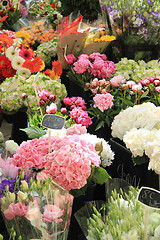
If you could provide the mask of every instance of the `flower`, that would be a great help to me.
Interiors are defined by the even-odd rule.
[[[8,224],[11,223],[12,229],[14,228],[15,234],[23,238],[27,237],[32,238],[45,238],[50,240],[54,236],[58,236],[59,232],[61,232],[61,236],[65,239],[67,235],[70,222],[72,203],[73,205],[73,198],[66,190],[55,184],[49,179],[41,182],[41,185],[39,181],[32,178],[28,184],[27,192],[23,192],[23,190],[16,192],[15,188],[13,193],[10,192],[10,189],[6,189],[6,191],[3,198],[1,198],[1,210],[3,214],[8,232],[11,233],[11,230]],[[21,179],[23,179],[22,173],[21,175],[17,176]],[[56,199],[61,201],[56,205]],[[21,185],[17,187],[20,189]]]
[[[5,147],[6,151],[10,153],[10,154],[14,154],[16,151],[18,147],[18,145],[15,141],[14,143],[14,140],[8,140],[6,141],[5,142]]]
[[[113,101],[113,96],[109,93],[105,93],[107,94],[96,94],[94,98],[93,99],[95,103],[94,106],[94,108],[98,107],[103,113],[104,110],[108,110],[107,109],[112,107],[113,104],[112,99]]]
[[[12,46],[8,48],[7,49],[5,53],[7,58],[8,56],[9,60],[12,60],[14,57],[19,56],[19,52],[20,50],[19,49]]]
[[[51,105],[49,106],[47,106],[46,111],[49,115],[50,114],[52,113],[52,114],[56,113],[57,109],[57,105],[55,103],[51,103]]]
[[[60,62],[61,61],[53,61],[52,64],[52,69],[54,70],[55,74],[55,75],[60,76],[61,76],[62,72],[62,66]]]
[[[13,58],[11,62],[12,67],[16,70],[21,69],[23,64],[25,60],[21,57],[19,56],[17,56]]]
[[[16,73],[22,77],[27,78],[29,78],[31,74],[31,71],[29,69],[22,67],[23,68],[19,68]]]
[[[86,221],[88,225],[80,225],[82,229],[86,234],[86,238],[89,240],[101,240],[99,239],[113,240],[118,238],[120,240],[134,240],[143,239],[144,231],[144,222],[145,212],[144,208],[136,199],[138,194],[138,190],[134,189],[133,187],[129,186],[129,190],[127,192],[121,189],[121,193],[119,193],[119,187],[115,186],[114,190],[103,205],[99,201],[97,206],[90,202],[88,202],[88,206],[84,211],[84,208],[81,208],[77,217],[79,223],[82,221],[82,216]],[[160,216],[159,211],[155,209],[150,209],[149,219],[147,227],[147,238],[157,240],[158,235],[159,231],[159,224],[158,224]],[[88,214],[89,209],[92,210],[93,214]],[[105,211],[107,207],[108,211]],[[155,222],[154,219],[154,215],[155,217]]]
[[[21,50],[20,48],[19,56],[25,59],[26,60],[31,60],[32,58],[32,52],[27,49],[23,48]]]
[[[64,214],[64,210],[61,210],[58,206],[54,205],[45,205],[43,209],[44,209],[43,215],[42,216],[42,220],[45,222],[54,222],[58,223],[63,221],[60,217]]]

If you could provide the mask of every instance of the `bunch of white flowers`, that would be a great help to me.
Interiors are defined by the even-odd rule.
[[[159,111],[156,111],[160,108],[158,107],[157,107],[152,103],[148,102],[142,104],[133,106],[121,111],[118,115],[116,115],[113,121],[111,126],[112,134],[113,137],[116,137],[122,140],[124,135],[129,131],[134,128],[146,128],[150,126],[152,122],[152,117],[155,116],[154,121],[156,117],[159,118]]]
[[[88,220],[88,231],[87,240],[144,240],[144,216],[145,208],[139,203],[138,203],[136,199],[137,195],[137,191],[132,187],[131,187],[128,194],[123,194],[121,195],[117,194],[116,190],[112,193],[112,197],[106,205],[106,207],[108,210],[108,214],[106,217],[104,214],[105,211],[99,211],[93,206],[93,215]],[[160,212],[156,210],[150,210],[149,215],[149,220],[147,228],[147,236],[146,240],[159,240],[160,234]]]

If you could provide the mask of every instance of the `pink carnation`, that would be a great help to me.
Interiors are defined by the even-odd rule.
[[[119,87],[120,85],[120,83],[125,83],[126,80],[121,76],[116,76],[112,78],[111,78],[110,82],[113,87]]]
[[[27,207],[24,203],[20,202],[15,203],[17,204],[13,203],[11,203],[8,208],[9,209],[4,210],[3,215],[4,213],[4,215],[7,219],[8,220],[12,220],[12,219],[16,217],[14,216],[23,216],[27,213],[28,209],[28,205]]]
[[[93,99],[95,103],[94,105],[95,109],[97,106],[103,113],[103,111],[109,109],[107,108],[111,108],[113,104],[112,99],[113,101],[113,96],[109,93],[105,93],[107,94],[96,94]]]

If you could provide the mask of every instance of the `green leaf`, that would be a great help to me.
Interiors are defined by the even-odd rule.
[[[139,165],[140,165],[144,163],[148,163],[149,162],[149,158],[144,154],[141,158],[140,156],[134,157],[132,155],[132,160],[136,166],[136,164]]]
[[[33,126],[31,127],[26,128],[22,129],[19,129],[25,132],[28,136],[28,137],[32,139],[35,138],[39,138],[46,134],[46,131],[39,128],[40,127]]]
[[[102,127],[104,127],[104,121],[100,121],[96,127],[95,130],[96,131]]]
[[[148,88],[147,91],[142,94],[140,98],[141,99],[147,96],[149,92]]]
[[[74,189],[70,190],[70,194],[71,194],[75,197],[81,196],[86,194],[85,193],[87,189],[87,183],[85,186],[80,189]]]
[[[107,180],[107,179],[111,178],[110,176],[104,168],[100,167],[96,167],[94,171],[94,173],[92,177],[92,181],[99,184],[104,184]]]

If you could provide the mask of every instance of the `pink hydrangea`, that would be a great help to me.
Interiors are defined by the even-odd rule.
[[[94,146],[88,143],[83,140],[83,141],[77,136],[65,136],[56,141],[56,144],[52,145],[53,151],[46,155],[45,159],[44,168],[45,168],[44,172],[51,175],[53,180],[66,189],[70,190],[73,189],[79,189],[84,186],[87,182],[87,180],[91,173],[91,163],[99,167],[100,161],[99,155],[96,152]]]
[[[57,105],[55,103],[51,103],[49,107],[48,105],[46,108],[46,112],[49,114],[53,114],[57,112]]]
[[[120,83],[125,83],[126,79],[125,81],[124,77],[120,76],[116,76],[112,78],[111,78],[110,82],[113,87],[119,87],[120,85]]]
[[[76,135],[86,134],[87,132],[87,130],[85,126],[82,126],[82,124],[74,124],[74,125],[67,129],[66,131],[66,135],[71,135],[78,134]]]
[[[107,94],[96,94],[93,99],[95,103],[94,105],[95,109],[97,107],[103,112],[109,108],[111,108],[113,104],[112,99],[113,101],[113,96],[109,93],[105,93]]]
[[[41,168],[44,160],[44,156],[48,153],[48,138],[42,138],[40,139],[35,139],[26,141],[28,142],[23,142],[18,148],[14,157],[10,159],[11,163],[15,166],[20,168],[24,167],[24,169],[28,169],[32,167],[33,167]],[[51,138],[51,143],[56,140],[56,139]]]
[[[66,60],[65,60],[69,66],[70,65],[74,62],[77,60],[76,59],[74,55],[72,54],[70,54],[66,56]]]

